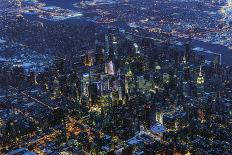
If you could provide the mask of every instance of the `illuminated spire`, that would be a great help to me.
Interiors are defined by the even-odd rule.
[[[129,67],[129,71],[126,73],[126,77],[132,77],[133,75],[133,74],[130,68]]]
[[[199,76],[202,76],[202,66],[200,64],[200,69]]]
[[[204,84],[204,78],[202,74],[202,66],[200,66],[200,69],[199,74],[197,80],[197,84],[201,85]]]

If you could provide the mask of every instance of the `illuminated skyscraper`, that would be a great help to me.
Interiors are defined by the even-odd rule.
[[[185,64],[187,63],[186,56],[186,54],[184,54],[183,58],[182,63]]]
[[[138,46],[139,45],[135,43],[133,44],[135,49],[135,53],[139,54],[140,52]]]
[[[111,61],[109,61],[109,62],[105,64],[105,73],[110,75],[114,75],[115,73],[115,67],[113,62]]]
[[[89,53],[88,52],[85,56],[85,58],[84,62],[85,66],[93,66],[93,58],[91,54]]]
[[[118,53],[119,55],[117,47],[118,43],[115,36],[114,35],[112,43],[113,53],[112,54],[113,58],[117,58],[116,59],[118,58]]]
[[[204,78],[202,74],[202,68],[200,65],[200,69],[199,74],[197,78],[197,93],[198,95],[202,95],[202,94],[204,90]]]
[[[84,73],[81,81],[81,89],[82,95],[88,97],[89,95],[88,87],[90,83],[90,77],[88,76],[90,76],[87,72],[85,75]]]

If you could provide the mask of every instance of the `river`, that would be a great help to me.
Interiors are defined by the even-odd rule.
[[[197,40],[192,40],[192,46],[193,48],[197,47],[204,48],[205,51],[211,51],[212,53],[216,53],[221,54],[222,58],[222,64],[225,64],[232,65],[232,50],[224,46],[216,44],[213,44],[209,42],[205,42]],[[72,4],[79,3],[80,3],[80,0],[41,0],[39,1],[47,4],[47,6],[56,6],[60,7],[64,9],[68,9],[76,11],[80,11],[79,8],[76,7]],[[83,11],[84,16],[82,18],[78,19],[74,18],[75,19],[68,19],[69,22],[67,23],[77,23],[81,22],[83,23],[88,21],[89,22],[87,19],[89,19],[87,15]],[[113,1],[117,2],[115,1],[117,0],[89,0],[92,3],[108,3],[109,6]],[[227,12],[222,12],[226,15],[225,16],[228,16],[228,7],[230,7],[231,3],[230,0],[229,0],[225,7],[222,7],[222,10],[226,10]],[[124,25],[126,24],[121,24],[119,23],[123,21],[118,21],[120,22],[117,22],[116,26],[121,27],[119,26]],[[180,38],[180,41],[184,42],[187,39]],[[101,7],[100,7],[103,11],[105,9]],[[229,13],[231,13],[230,11]],[[227,18],[229,17],[225,17]]]

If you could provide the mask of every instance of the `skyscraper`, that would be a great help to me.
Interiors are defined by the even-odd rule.
[[[109,54],[109,50],[110,46],[109,45],[109,38],[107,34],[105,36],[105,57],[108,58]]]
[[[204,78],[202,74],[202,66],[200,66],[200,69],[199,74],[197,78],[197,95],[202,95],[202,94],[204,90]]]

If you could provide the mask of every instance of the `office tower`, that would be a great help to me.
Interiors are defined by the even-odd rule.
[[[190,68],[189,67],[185,67],[183,68],[183,72],[184,76],[183,74],[183,80],[186,81],[190,81],[191,79]]]
[[[109,38],[107,34],[105,36],[105,54],[106,60],[109,56],[109,54],[110,50],[109,52],[110,48],[109,43]]]
[[[133,74],[130,68],[129,70],[125,75],[125,92],[128,96],[129,94],[130,90],[131,92],[133,78]]]
[[[152,124],[150,123],[152,123],[151,120],[151,115],[152,117],[151,112],[152,114],[151,105],[149,104],[145,104],[144,107],[145,116],[144,114],[145,118],[145,127],[149,129]]]
[[[67,140],[67,129],[65,120],[62,120],[61,129],[61,140],[62,142],[66,142]]]
[[[104,49],[101,50],[103,51],[95,53],[95,62],[97,65],[105,63],[104,62]]]
[[[205,113],[204,109],[200,108],[199,108],[197,112],[198,114],[198,119],[202,122],[206,121],[205,120]]]
[[[82,96],[88,97],[89,95],[88,87],[90,83],[90,74],[86,73],[82,75],[81,86],[81,90]]]
[[[105,73],[109,75],[114,75],[115,73],[115,67],[113,61],[110,61],[106,63],[105,66]]]
[[[214,70],[214,74],[218,74],[219,72],[219,67],[221,63],[221,55],[216,55],[215,53],[213,63]]]
[[[53,87],[52,85],[53,89],[53,95],[55,96],[59,96],[61,94],[59,81],[57,77],[55,77],[53,81]]]
[[[89,106],[91,106],[95,104],[96,104],[97,99],[98,95],[98,93],[97,84],[95,83],[90,83],[88,87],[89,101]]]
[[[170,81],[170,75],[167,73],[163,73],[163,83],[164,83],[168,84]]]
[[[204,90],[204,78],[202,74],[202,68],[200,65],[200,69],[199,74],[197,78],[197,93],[198,95],[202,95],[202,94]]]
[[[188,41],[185,46],[185,53],[186,61],[187,63],[191,61],[192,58],[191,57],[192,55],[190,45],[190,41]]]
[[[135,43],[133,44],[135,49],[135,53],[138,54],[140,53],[139,48],[137,43]]]
[[[118,92],[119,100],[122,100],[123,99],[122,94],[122,87],[121,82],[122,84],[121,76],[121,72],[119,68],[118,73],[118,80],[117,78],[118,86]]]
[[[187,81],[183,81],[182,84],[183,95],[186,97],[189,96],[190,91],[189,93],[190,90],[189,87],[189,83]]]
[[[163,124],[163,115],[164,115],[162,111],[158,110],[156,112],[156,122],[161,123],[159,124]]]
[[[121,78],[121,73],[119,69],[118,74],[118,81],[117,79],[118,85],[118,100],[123,103],[125,103],[124,97],[125,95],[125,91],[124,90],[126,89],[123,89],[123,86],[125,86],[124,82]]]
[[[138,88],[141,89],[143,89],[146,81],[145,82],[144,76],[140,75],[142,76],[138,76],[137,79]]]
[[[93,58],[91,54],[90,53],[86,53],[88,54],[85,54],[85,57],[84,62],[85,66],[90,66],[88,67],[93,66]]]
[[[119,54],[118,51],[118,46],[117,48],[118,43],[115,36],[113,36],[112,45],[112,53],[113,51],[112,56],[113,59],[118,59]]]
[[[183,58],[182,62],[183,64],[187,64],[187,61],[186,54],[185,52]]]

